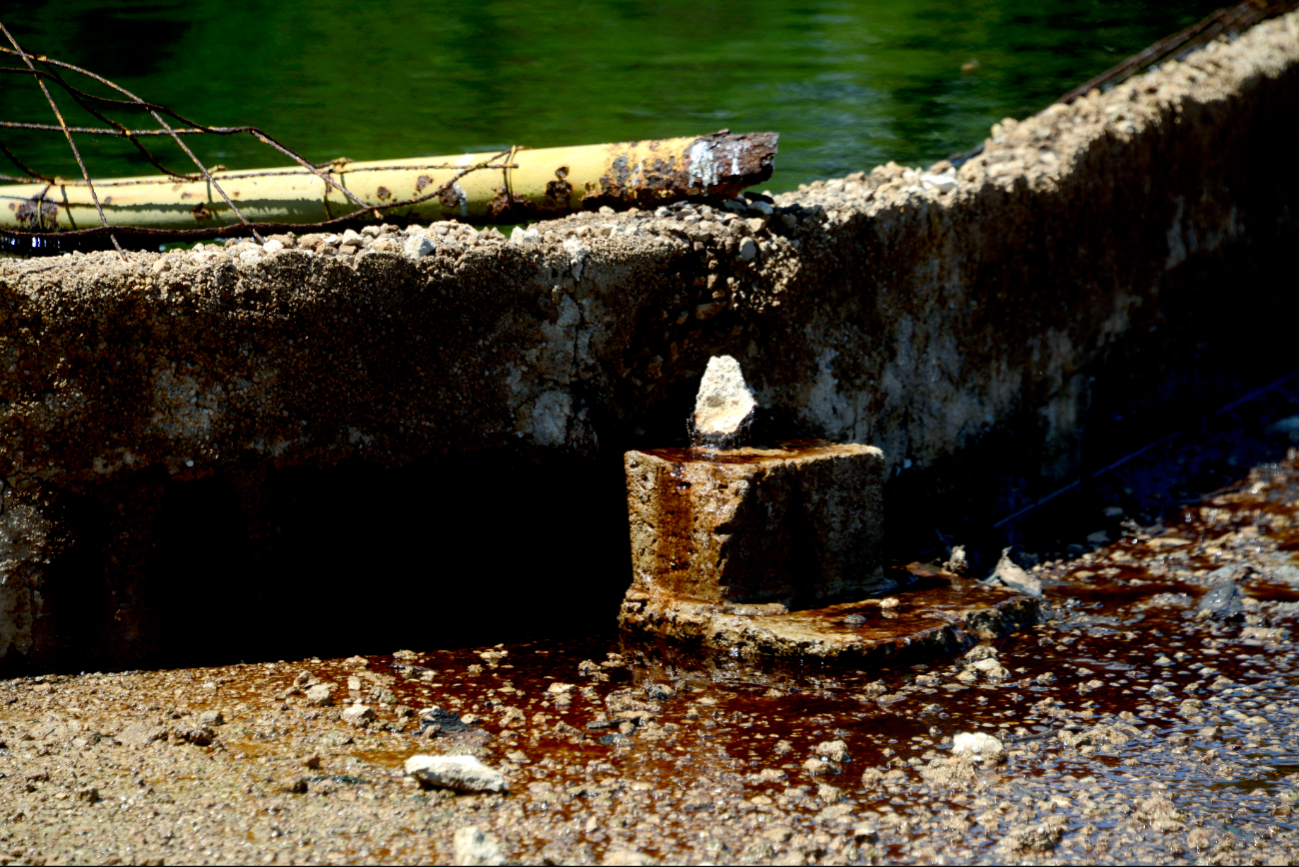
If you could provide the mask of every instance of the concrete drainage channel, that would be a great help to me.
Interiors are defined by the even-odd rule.
[[[101,254],[1,263],[0,473],[4,474],[0,646],[5,669],[21,672],[249,656],[434,641],[482,643],[611,623],[628,580],[622,453],[684,446],[684,422],[707,359],[727,354],[741,360],[761,410],[754,437],[769,444],[801,438],[876,445],[886,514],[880,562],[901,561],[981,532],[1085,473],[1278,374],[1294,306],[1286,251],[1296,235],[1296,174],[1287,171],[1299,117],[1299,19],[1292,13],[1080,101],[997,127],[977,158],[918,172],[891,165],[767,200],[697,203],[650,212],[590,213],[537,224],[513,237],[451,224],[404,232],[378,226],[346,239],[308,235],[182,254]]]

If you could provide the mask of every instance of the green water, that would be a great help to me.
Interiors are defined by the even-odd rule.
[[[1214,2],[1136,3],[1129,0],[1009,0],[876,2],[660,0],[656,2],[391,2],[376,4],[323,0],[244,4],[206,0],[101,3],[63,0],[6,5],[0,19],[28,49],[96,71],[140,95],[211,125],[257,125],[313,160],[394,158],[488,150],[515,143],[537,147],[695,134],[720,129],[781,132],[774,191],[884,163],[925,164],[980,142],[992,122],[1037,111],[1071,87],[1214,10]],[[5,144],[28,163],[49,173],[78,173],[62,137],[1,130]],[[201,158],[235,169],[282,164],[286,160],[247,138],[194,141]],[[30,79],[9,75],[0,81],[0,119],[51,122],[50,109]],[[104,145],[82,135],[78,141],[93,175],[153,174],[155,170],[119,142]],[[100,125],[56,92],[70,122]],[[187,168],[180,151],[166,144],[160,149],[175,168]],[[18,174],[0,155],[0,173]]]

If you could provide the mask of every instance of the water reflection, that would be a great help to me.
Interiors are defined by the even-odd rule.
[[[781,155],[773,190],[871,167],[882,162],[927,163],[979,142],[992,122],[1033,112],[1076,83],[1213,10],[1212,2],[1148,4],[1009,0],[958,5],[938,2],[751,2],[739,5],[708,0],[545,2],[392,2],[376,10],[335,0],[243,6],[215,2],[114,4],[84,1],[30,4],[6,11],[4,21],[32,49],[91,69],[142,95],[214,125],[252,124],[266,129],[314,159],[403,157],[491,149],[507,141],[541,146],[691,134],[723,127],[782,132]],[[68,174],[77,172],[61,140],[14,133],[5,142],[32,164]],[[199,155],[238,168],[282,162],[249,140],[210,141]],[[0,92],[0,117],[47,121],[50,112],[36,87],[10,85]],[[85,143],[82,151],[100,176],[139,173],[125,147]],[[64,98],[70,121],[78,111]]]

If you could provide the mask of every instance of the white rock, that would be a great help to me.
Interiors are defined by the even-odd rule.
[[[1007,677],[1009,673],[995,658],[984,658],[973,663],[974,668],[984,673],[990,678],[1003,679]]]
[[[263,244],[263,250],[267,253],[274,253],[284,250],[284,245],[282,241],[272,239]]]
[[[749,262],[756,258],[758,250],[756,242],[751,238],[745,238],[740,242],[739,251],[740,258],[744,261]]]
[[[757,404],[753,394],[745,382],[738,361],[730,356],[713,356],[709,361],[697,395],[693,419],[693,440],[708,444],[725,444],[739,436],[752,420]]]
[[[956,178],[950,175],[944,174],[924,174],[921,178],[922,183],[931,186],[941,192],[948,192],[956,189],[958,184]]]
[[[512,231],[509,240],[511,243],[522,244],[540,242],[540,233],[534,229],[530,229],[526,230],[519,226],[515,226]]]
[[[773,207],[769,203],[759,200],[755,200],[748,203],[749,209],[757,211],[767,216],[773,215],[774,211]]]
[[[239,258],[242,263],[246,265],[253,265],[259,262],[262,257],[260,253],[254,250],[245,250],[239,254]]]
[[[475,826],[469,826],[456,831],[453,837],[453,863],[470,867],[488,867],[488,865],[501,865],[505,863],[498,844],[494,836],[485,835],[481,829]]]
[[[587,253],[586,249],[576,237],[568,237],[562,245],[569,255],[571,263],[570,271],[575,281],[580,282]]]
[[[404,245],[404,251],[407,256],[413,258],[420,258],[434,252],[436,247],[432,241],[426,237],[421,235],[413,235],[407,239]]]
[[[989,758],[996,758],[1004,755],[1005,751],[1003,744],[996,738],[983,732],[974,732],[972,733],[959,733],[954,736],[952,751],[954,755],[968,755]]]
[[[504,776],[497,771],[486,766],[473,756],[442,756],[414,755],[405,762],[405,772],[425,786],[433,786],[467,792],[507,792],[508,788]]]
[[[342,713],[342,718],[345,723],[359,727],[364,726],[375,719],[375,713],[369,706],[358,704],[347,708]]]
[[[351,229],[347,229],[343,234],[339,242],[342,245],[363,246],[365,238],[362,235]]]

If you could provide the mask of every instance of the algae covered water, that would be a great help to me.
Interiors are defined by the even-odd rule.
[[[1116,0],[1006,0],[970,3],[829,0],[724,2],[701,0],[534,2],[351,3],[286,0],[273,4],[232,4],[206,0],[107,3],[67,0],[11,6],[0,19],[29,50],[82,66],[205,124],[259,126],[312,160],[395,158],[489,150],[516,143],[535,147],[688,135],[729,127],[737,131],[775,130],[783,135],[773,191],[891,161],[926,164],[980,142],[992,122],[1037,111],[1074,85],[1214,10],[1213,2],[1138,4]],[[4,143],[30,165],[72,176],[78,172],[62,137],[7,130]],[[199,143],[199,156],[235,169],[282,164],[284,159],[243,136]],[[117,142],[104,144],[83,135],[78,142],[94,175],[153,174],[155,169]],[[0,92],[0,119],[51,122],[50,109],[33,83],[11,75]],[[65,95],[61,100],[71,122],[93,123]],[[184,169],[184,156],[176,151],[172,164]]]

